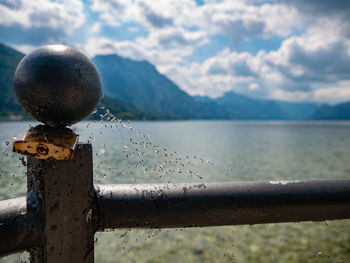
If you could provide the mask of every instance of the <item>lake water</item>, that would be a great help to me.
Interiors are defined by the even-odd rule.
[[[245,122],[223,121],[172,121],[170,122],[135,122],[122,124],[110,122],[85,122],[73,127],[80,136],[81,141],[89,141],[93,144],[94,154],[94,179],[96,183],[217,182],[251,180],[291,180],[337,178],[350,178],[350,122]],[[117,231],[96,234],[95,262],[198,262],[350,262],[350,219],[337,221],[293,223],[167,230],[145,230]],[[25,169],[17,154],[11,152],[13,137],[23,134],[30,124],[22,122],[0,122],[0,131],[1,155],[0,162],[0,200],[24,195],[26,190]],[[0,262],[19,262],[27,260],[27,253],[1,258]]]

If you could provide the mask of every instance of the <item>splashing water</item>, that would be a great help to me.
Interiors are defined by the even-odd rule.
[[[186,176],[201,179],[204,177],[192,167],[199,164],[204,167],[214,164],[195,155],[184,154],[180,154],[175,150],[171,150],[151,142],[148,135],[142,132],[138,129],[130,125],[130,121],[125,122],[113,115],[109,110],[104,107],[99,107],[101,108],[93,114],[99,114],[99,121],[92,124],[88,123],[85,127],[95,131],[88,132],[88,141],[93,142],[99,136],[110,133],[114,134],[113,139],[113,146],[110,141],[105,141],[102,145],[99,142],[95,156],[95,162],[97,168],[95,172],[95,181],[98,183],[104,183],[106,178],[112,174],[115,178],[119,178],[120,182],[126,183],[145,182],[149,182],[149,177],[153,178],[157,182],[162,182],[183,181]],[[110,147],[113,154],[109,154],[108,146]],[[114,153],[119,152],[119,154]]]

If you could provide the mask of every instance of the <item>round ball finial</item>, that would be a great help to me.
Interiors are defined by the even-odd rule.
[[[87,57],[80,52],[67,46],[59,45],[51,45],[38,48],[23,58],[20,62],[16,70],[14,80],[15,92],[20,103],[25,110],[37,120],[53,127],[62,127],[76,123],[82,120],[90,114],[96,107],[99,101],[101,94],[101,82],[98,72],[95,67]]]

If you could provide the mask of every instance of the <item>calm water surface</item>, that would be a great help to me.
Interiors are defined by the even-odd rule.
[[[172,122],[133,122],[124,126],[114,123],[82,123],[73,127],[80,136],[81,141],[90,141],[94,148],[94,183],[218,182],[244,180],[294,180],[299,179],[350,178],[350,122],[243,122],[221,121],[174,121]],[[95,262],[182,262],[350,262],[350,220],[334,221],[223,227],[215,227],[194,229],[118,231],[96,234]],[[1,122],[0,127],[1,156],[0,163],[0,200],[25,195],[25,168],[17,155],[11,152],[13,137],[23,134],[30,124],[22,122]],[[27,253],[1,258],[0,262],[19,262],[27,260]]]

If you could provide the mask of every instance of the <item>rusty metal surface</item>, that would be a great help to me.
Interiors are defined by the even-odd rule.
[[[78,140],[78,135],[71,130],[67,128],[53,128],[49,126],[45,125],[38,125],[38,126],[30,128],[27,133],[23,140],[18,140],[13,143],[13,151],[20,154],[33,157],[37,159],[60,160],[69,160],[73,158],[75,148],[77,144]]]
[[[87,117],[96,107],[99,101],[101,94],[101,83],[99,75],[95,67],[89,59],[80,52],[67,46],[59,45],[51,45],[38,48],[23,58],[20,62],[16,70],[14,80],[15,91],[19,102],[25,110],[36,119],[50,126],[57,127],[62,127],[76,123]]]
[[[29,178],[31,178],[28,182],[28,191],[34,191],[36,195],[43,199],[42,217],[45,218],[43,243],[41,245],[42,254],[36,249],[31,252],[31,262],[72,262],[76,263],[85,262],[94,262],[94,236],[95,230],[94,219],[95,213],[93,208],[94,196],[93,192],[92,161],[92,148],[90,144],[78,144],[73,160],[61,161],[52,161],[29,158],[28,163]],[[40,261],[39,257],[42,257],[43,261]]]
[[[241,182],[219,183],[183,184],[152,184],[118,185],[95,185],[100,213],[100,230],[120,228],[158,228],[193,227],[271,223],[286,222],[315,221],[350,218],[350,179],[345,180],[326,180],[283,182]]]
[[[0,256],[4,256],[13,253],[19,252],[41,244],[42,233],[40,229],[41,222],[37,216],[37,211],[39,208],[37,201],[34,196],[28,195],[27,197],[23,197],[0,201]]]

